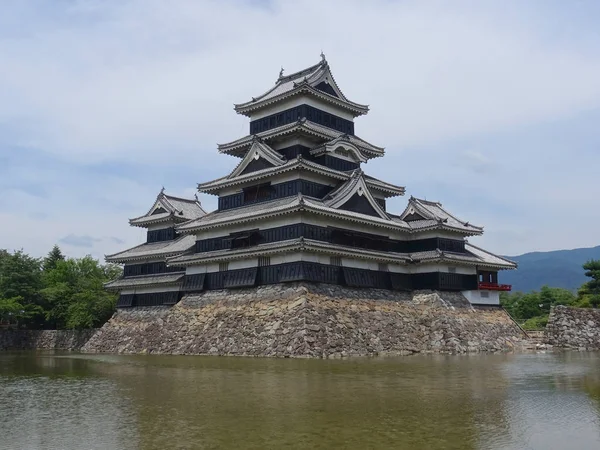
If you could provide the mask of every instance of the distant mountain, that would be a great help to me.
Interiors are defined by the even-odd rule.
[[[509,256],[508,258],[518,263],[519,267],[514,271],[504,271],[498,275],[500,283],[513,284],[513,292],[518,291],[526,292],[539,289],[545,285],[563,288],[575,291],[588,279],[584,274],[582,264],[591,259],[600,259],[600,246],[590,248],[584,248],[543,252],[532,252],[517,256]]]

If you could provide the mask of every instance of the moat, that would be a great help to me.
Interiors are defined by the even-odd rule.
[[[193,356],[136,356],[31,351],[0,353],[0,432],[3,449],[236,449],[333,448],[356,449],[595,449],[600,448],[600,353],[548,353],[444,356],[437,355],[385,358],[356,358],[337,360],[281,359]]]

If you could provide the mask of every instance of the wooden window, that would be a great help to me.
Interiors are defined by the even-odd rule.
[[[338,266],[338,267],[342,266],[342,261],[341,257],[337,256],[331,256],[330,259],[330,265],[334,266]]]
[[[263,267],[270,266],[271,262],[270,261],[270,257],[268,256],[258,257],[258,265],[259,267]]]
[[[229,269],[229,262],[222,262],[220,263],[219,264],[219,271],[221,272],[228,271]]]

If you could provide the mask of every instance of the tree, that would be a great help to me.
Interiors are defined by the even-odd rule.
[[[591,280],[584,284],[579,291],[579,306],[590,306],[597,308],[600,304],[600,260],[591,260],[582,265],[585,271],[585,275],[591,278]]]
[[[55,245],[43,261],[43,271],[46,272],[55,268],[58,261],[64,261],[65,258],[57,244]]]
[[[576,302],[576,298],[574,294],[566,289],[543,286],[540,292],[534,291],[527,293],[516,292],[511,294],[507,293],[501,293],[500,300],[501,304],[515,320],[522,322],[524,327],[531,329],[543,328],[547,322],[547,320],[551,307],[558,305],[571,305]]]
[[[120,276],[120,268],[113,265],[103,265],[89,256],[78,259],[68,259],[57,262],[54,269],[49,270],[45,276],[46,286],[41,293],[48,303],[49,307],[46,312],[46,318],[49,324],[57,328],[86,328],[100,326],[113,315],[116,304],[116,295],[106,292],[103,286],[105,282]]]
[[[44,323],[43,309],[44,305],[44,300],[39,293],[43,286],[41,271],[41,264],[40,260],[29,256],[22,251],[16,251],[12,254],[4,250],[0,252],[0,298],[6,306],[17,302],[21,307],[24,312],[22,318],[28,327],[35,328],[43,327]]]

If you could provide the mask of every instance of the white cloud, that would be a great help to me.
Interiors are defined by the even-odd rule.
[[[0,119],[27,122],[27,133],[21,137],[22,142],[82,161],[141,157],[165,159],[164,149],[181,156],[199,152],[214,155],[215,142],[231,140],[246,131],[246,122],[231,111],[231,103],[244,101],[269,87],[275,78],[280,64],[293,71],[316,60],[321,47],[326,51],[341,85],[351,98],[373,105],[372,117],[358,121],[361,132],[390,147],[428,143],[525,124],[572,113],[598,104],[600,97],[600,61],[596,56],[598,47],[582,54],[577,42],[547,43],[546,31],[540,23],[514,20],[519,4],[500,9],[471,8],[453,3],[327,1],[276,1],[261,9],[256,3],[182,0],[176,3],[154,0],[131,0],[120,2],[83,1],[56,5],[60,10],[51,21],[36,10],[20,13],[32,23],[22,35],[0,40],[0,66],[11,68],[0,73]]]
[[[546,124],[559,123],[600,107],[600,40],[589,26],[573,27],[560,21],[560,11],[536,10],[520,2],[492,3],[342,0],[250,1],[83,0],[70,2],[14,1],[3,5],[0,28],[0,74],[0,165],[5,148],[31,147],[69,163],[69,170],[30,161],[25,166],[8,162],[10,175],[0,179],[0,187],[11,194],[0,201],[3,223],[11,224],[10,239],[0,242],[0,246],[25,246],[40,255],[65,236],[90,236],[94,256],[110,253],[143,240],[143,231],[128,228],[126,218],[145,211],[162,185],[181,186],[179,194],[191,197],[196,183],[225,174],[235,161],[216,152],[216,143],[235,139],[248,133],[247,119],[232,112],[232,106],[264,91],[275,81],[281,64],[290,72],[317,61],[323,48],[342,89],[352,100],[371,104],[370,115],[357,119],[357,134],[375,144],[387,146],[387,158],[367,164],[370,174],[407,186],[409,193],[441,200],[472,221],[487,225],[485,240],[495,250],[507,253],[560,246],[592,245],[599,214],[587,206],[598,197],[599,184],[590,182],[599,157],[587,153],[583,165],[575,155],[589,144],[574,136],[568,141],[544,138]],[[121,161],[157,168],[159,175],[140,179],[126,174],[88,175],[95,163],[116,165]],[[176,175],[160,175],[161,167],[198,167],[194,177],[183,181]],[[570,222],[559,222],[563,209],[570,208]],[[217,206],[214,197],[202,199],[208,209]],[[126,240],[126,246],[108,238],[117,236]],[[75,255],[91,248],[73,247]],[[401,209],[406,199],[392,202]]]

